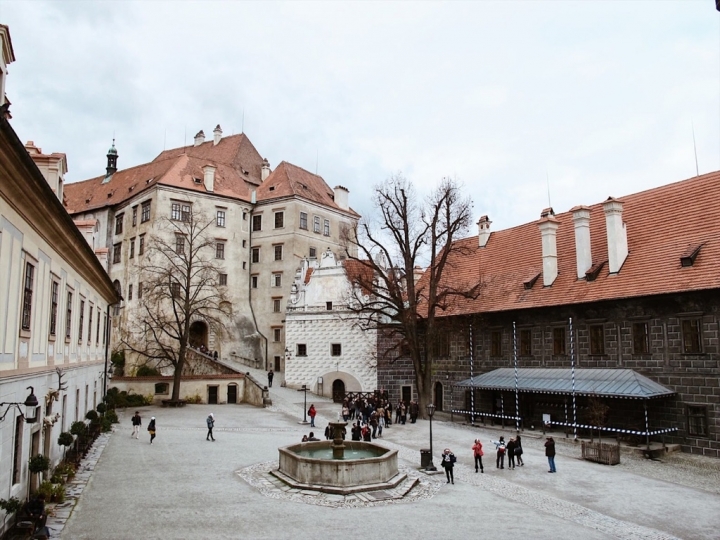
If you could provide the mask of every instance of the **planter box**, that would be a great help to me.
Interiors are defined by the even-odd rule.
[[[615,465],[620,463],[620,447],[616,444],[588,442],[582,442],[582,458],[591,461],[608,465]]]

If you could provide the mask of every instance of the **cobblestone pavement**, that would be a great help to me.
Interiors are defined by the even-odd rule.
[[[307,405],[314,403],[319,412],[315,429],[300,423],[303,415],[303,394],[289,388],[271,388],[272,407],[261,409],[248,406],[189,406],[181,409],[141,408],[142,417],[157,416],[158,436],[154,445],[129,438],[131,413],[121,414],[119,429],[90,453],[98,458],[76,479],[84,488],[73,510],[70,498],[52,525],[54,536],[65,519],[62,538],[76,539],[201,538],[315,539],[330,528],[338,534],[371,534],[384,537],[407,536],[432,539],[519,535],[530,538],[580,537],[584,540],[615,538],[628,539],[717,539],[720,528],[720,498],[718,494],[716,461],[669,454],[662,462],[647,461],[623,454],[620,466],[608,467],[580,460],[578,445],[558,437],[557,474],[548,474],[541,438],[531,432],[522,435],[526,466],[512,470],[495,468],[491,443],[502,431],[434,421],[432,426],[436,465],[440,448],[451,447],[458,457],[454,486],[417,471],[421,448],[428,447],[428,422],[386,428],[378,443],[398,451],[400,468],[423,480],[415,497],[391,502],[359,497],[355,500],[286,490],[267,473],[277,461],[277,448],[299,441],[311,429],[321,434],[328,420],[336,420],[338,406],[323,398],[308,395]],[[475,474],[470,449],[474,438],[480,438],[486,447],[485,474]],[[205,441],[204,420],[209,412],[216,414],[215,443]]]

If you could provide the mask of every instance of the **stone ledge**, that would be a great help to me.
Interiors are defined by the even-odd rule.
[[[298,482],[282,472],[278,470],[271,470],[270,474],[293,488],[303,490],[310,490],[316,492],[341,495],[347,495],[364,492],[393,489],[407,479],[407,474],[403,473],[399,473],[387,482],[381,483],[356,486],[342,487],[315,485]],[[415,486],[413,484],[410,489]]]

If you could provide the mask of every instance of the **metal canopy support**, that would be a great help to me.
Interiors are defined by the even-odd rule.
[[[517,350],[517,341],[516,324],[513,320],[513,350],[514,366],[515,388],[515,420],[516,432],[520,433],[519,432],[519,404],[518,381],[518,368],[517,361],[518,363]]]
[[[577,410],[576,406],[575,383],[575,365],[574,342],[573,327],[572,318],[569,318],[570,340],[571,365],[572,381],[572,391],[573,413],[573,422],[574,426],[573,431],[574,435],[574,439],[577,439]]]
[[[643,400],[644,411],[645,419],[645,426],[646,440],[647,450],[649,450],[650,449],[649,430],[648,409],[647,404],[647,400]]]

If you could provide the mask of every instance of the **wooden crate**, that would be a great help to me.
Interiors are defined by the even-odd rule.
[[[616,444],[589,442],[582,442],[582,457],[584,459],[608,465],[615,465],[620,463],[620,447]]]

